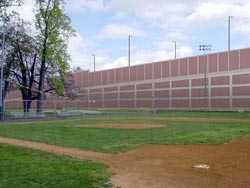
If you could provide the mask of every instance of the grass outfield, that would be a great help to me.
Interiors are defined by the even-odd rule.
[[[108,185],[105,185],[108,180],[109,176],[107,172],[107,165],[92,162],[88,162],[72,158],[33,150],[10,146],[0,144],[0,187],[3,188],[78,188],[82,187],[87,188],[101,188],[108,187]]]
[[[118,152],[130,150],[145,144],[216,144],[223,143],[250,133],[250,123],[246,122],[180,122],[161,119],[164,117],[190,117],[194,118],[198,117],[211,118],[225,118],[250,119],[250,113],[224,112],[186,112],[172,113],[160,113],[155,115],[149,114],[136,114],[114,115],[107,115],[95,118],[87,118],[69,119],[53,121],[18,122],[5,122],[0,124],[0,136],[3,136],[28,140],[58,145],[80,148],[95,151],[116,153]],[[117,124],[121,123],[126,124],[134,123],[139,124],[162,124],[167,126],[158,128],[140,129],[122,129],[87,127],[79,127],[79,125],[104,124],[111,124],[112,123]]]

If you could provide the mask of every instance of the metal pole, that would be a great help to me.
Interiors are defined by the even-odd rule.
[[[128,65],[130,68],[130,40],[132,36],[133,35],[129,35],[128,38]]]
[[[206,65],[204,65],[204,99],[205,111],[207,108],[207,72]]]
[[[175,60],[176,58],[176,41],[173,41],[174,45],[175,55]]]
[[[0,82],[0,114],[1,112],[0,117],[1,115],[0,119],[3,120],[4,120],[4,110],[3,105],[4,107],[3,100],[3,67],[5,60],[5,42],[6,26],[6,0],[4,0],[4,19],[3,28],[2,47],[2,51],[1,66],[1,70],[0,75],[1,73],[0,79],[1,77]]]
[[[231,18],[233,18],[233,16],[228,16],[228,51],[230,51],[230,44],[231,40],[230,42],[231,35],[230,37],[231,33],[231,30],[230,32],[231,28],[231,24],[230,21],[231,23]]]
[[[95,71],[95,54],[92,54],[92,55],[94,59],[94,73]]]

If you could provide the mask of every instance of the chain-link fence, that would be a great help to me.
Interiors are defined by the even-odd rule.
[[[64,98],[60,99],[62,100],[43,100],[42,102],[43,106],[42,109],[37,109],[36,104],[37,106],[37,101],[19,100],[8,100],[4,102],[4,120],[9,120],[32,119],[44,119],[61,118],[79,116],[84,116],[97,115],[101,114],[100,112],[93,108],[92,109],[88,108],[89,104],[88,103],[90,102],[83,100],[77,100],[71,101]]]

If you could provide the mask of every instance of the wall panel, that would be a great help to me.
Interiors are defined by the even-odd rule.
[[[205,71],[208,72],[207,63],[207,55],[202,55],[204,56],[199,56],[198,59],[199,64],[198,69],[199,67],[199,72],[197,73],[202,74],[204,74]]]
[[[124,67],[123,70],[123,81],[125,82],[129,82],[129,67]]]
[[[154,87],[155,89],[164,88],[169,88],[170,85],[169,82],[156,82],[155,84],[154,82]]]
[[[153,107],[152,100],[138,100],[136,101],[137,107],[138,108],[152,108]]]
[[[135,106],[135,102],[132,100],[121,100],[120,103],[120,108],[134,108]]]
[[[228,96],[231,94],[229,93],[230,91],[228,87],[224,87],[222,88],[211,88],[211,95],[212,97],[219,96]]]
[[[136,92],[136,97],[139,98],[150,98],[151,100],[152,96],[152,91],[140,91]]]
[[[135,85],[126,85],[124,86],[120,86],[120,91],[124,91],[133,90],[135,89]]]
[[[219,76],[217,77],[212,77],[211,80],[211,84],[214,85],[229,85],[230,84],[230,80],[229,76]]]
[[[197,61],[197,57],[192,57],[190,58],[189,59],[189,75],[192,75],[197,74],[197,66],[198,68]]]
[[[165,61],[163,62],[162,63],[162,77],[165,78],[169,78],[170,76],[170,61]]]
[[[169,98],[170,97],[169,90],[159,90],[161,91],[156,91],[154,92],[154,96],[156,99],[159,98]]]
[[[104,85],[108,84],[108,71],[106,70],[104,71],[102,71],[102,85]]]
[[[241,51],[240,49],[240,54],[241,58],[240,58],[241,60],[240,65],[240,69],[249,68],[250,68],[250,61],[249,63],[250,57],[250,49],[242,49]]]
[[[204,108],[205,106],[205,100],[203,99],[193,99],[191,102],[191,107],[194,108]]]
[[[228,108],[230,107],[229,103],[230,105],[230,100],[228,99],[211,99],[211,108]]]
[[[172,90],[172,98],[189,97],[189,89],[180,89],[178,90]]]
[[[157,63],[153,63],[154,69],[154,78],[157,79],[161,78],[162,76],[162,63],[160,62],[155,62]]]
[[[218,55],[216,54],[211,54],[210,56],[209,54],[209,58],[208,71],[210,73],[219,71],[218,70],[218,66],[217,61],[218,57],[217,59]]]
[[[228,58],[228,52],[222,52],[224,53],[219,53],[219,65],[218,63],[219,67],[219,71],[228,71],[229,67],[228,66],[228,61],[229,63]]]
[[[250,74],[236,74],[238,75],[233,75],[232,79],[234,80],[232,80],[233,84],[237,85],[238,84],[246,84],[250,83]]]
[[[130,68],[130,81],[137,81],[137,66],[133,66],[131,67]]]
[[[236,51],[232,51],[230,52],[230,56],[229,69],[231,70],[235,70],[239,69],[239,51],[238,50]]]
[[[146,79],[152,79],[153,77],[153,65],[151,64],[147,64],[145,65],[146,67]]]
[[[122,83],[123,81],[123,72],[122,68],[117,68],[119,69],[115,69],[116,83]]]
[[[189,71],[188,66],[188,58],[183,58],[185,59],[180,59],[180,76],[184,76],[188,75],[188,69]]]
[[[138,65],[137,69],[138,73],[138,79],[139,81],[144,80],[145,80],[145,65],[144,64],[142,65]]]
[[[250,108],[250,98],[243,98],[245,99],[241,98],[237,98],[239,99],[233,99],[232,104],[234,109],[235,108]]]
[[[179,63],[178,62],[180,61],[176,60],[172,60],[171,63],[171,77],[175,77],[179,75]]]
[[[189,100],[185,100],[177,99],[179,100],[174,99],[173,101],[172,99],[172,107],[183,108],[190,106],[189,105]]]
[[[134,99],[135,97],[135,93],[133,92],[123,92],[121,93],[120,94],[120,99]]]
[[[232,90],[233,96],[249,96],[250,98],[250,86],[242,86],[240,87],[233,87]]]
[[[145,84],[138,84],[136,87],[137,90],[141,90],[152,89],[152,83],[147,83]]]
[[[177,81],[172,81],[172,87],[174,88],[185,87],[189,87],[189,80],[179,80]]]

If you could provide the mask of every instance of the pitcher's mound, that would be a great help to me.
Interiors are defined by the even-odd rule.
[[[76,127],[92,127],[109,128],[115,128],[132,129],[141,129],[152,128],[156,128],[165,126],[167,125],[157,124],[93,124],[95,125],[91,124],[88,124],[84,125],[79,125]]]

